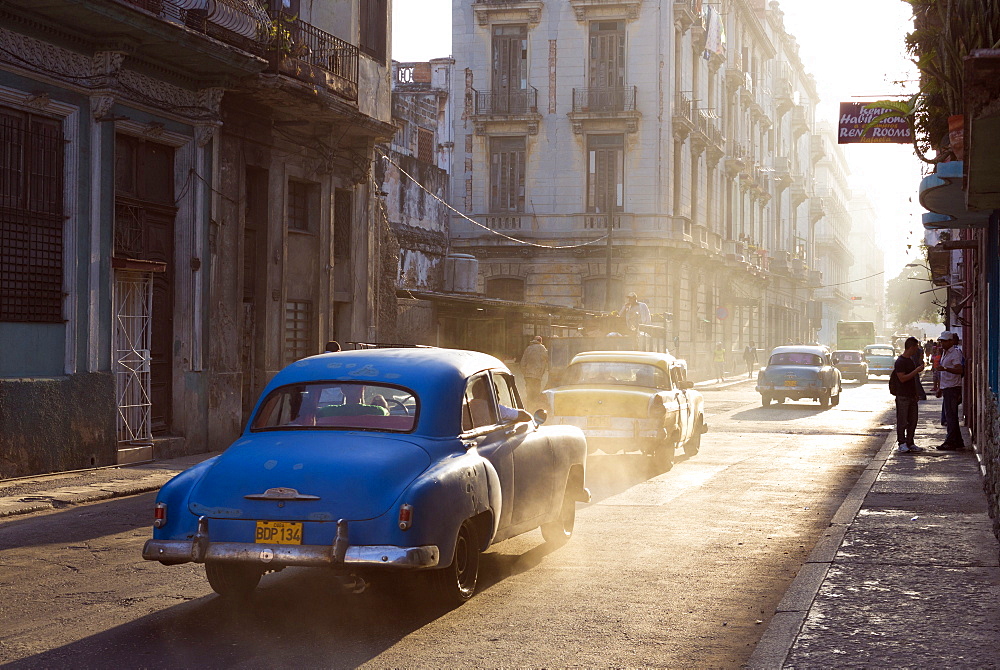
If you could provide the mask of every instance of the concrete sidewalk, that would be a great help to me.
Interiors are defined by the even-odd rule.
[[[926,450],[919,453],[897,453],[894,429],[834,517],[831,526],[789,588],[747,665],[753,668],[1000,668],[1000,545],[992,531],[978,456],[969,446],[963,451],[939,451],[934,448],[943,442],[945,431],[940,422],[941,399],[920,402],[920,421],[915,441]],[[966,431],[966,445],[972,444]]]

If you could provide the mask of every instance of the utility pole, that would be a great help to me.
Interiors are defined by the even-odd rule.
[[[613,218],[610,212],[605,214],[606,230],[606,311],[611,312],[616,308],[613,304],[612,289],[612,279],[613,229]]]

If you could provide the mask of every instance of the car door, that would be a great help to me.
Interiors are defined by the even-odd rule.
[[[503,530],[511,525],[513,517],[513,495],[514,487],[513,446],[505,433],[506,427],[500,424],[494,394],[491,390],[492,382],[488,372],[482,372],[468,378],[462,406],[462,440],[469,447],[475,447],[479,455],[491,463],[498,475],[501,491],[501,509],[493,511],[499,516],[499,529]]]
[[[555,460],[550,442],[531,420],[510,419],[505,422],[501,416],[502,431],[513,457],[513,512],[512,525],[519,526],[536,520],[552,511],[555,501],[556,485]],[[492,371],[493,389],[501,406],[517,410],[521,409],[521,402],[512,376],[504,372]]]

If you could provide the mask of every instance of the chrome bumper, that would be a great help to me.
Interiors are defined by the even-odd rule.
[[[347,548],[342,561],[336,560],[332,546],[306,545],[280,545],[224,542],[210,543],[203,547],[197,541],[151,539],[145,543],[142,554],[144,559],[172,563],[218,561],[253,563],[268,565],[328,567],[342,565],[351,567],[382,566],[413,569],[433,568],[439,564],[440,554],[437,546],[402,547],[394,546],[351,546]]]

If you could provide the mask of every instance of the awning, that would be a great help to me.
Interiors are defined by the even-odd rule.
[[[937,164],[935,173],[922,178],[919,189],[919,200],[921,205],[930,212],[922,217],[924,227],[933,229],[948,228],[975,228],[987,226],[989,216],[989,212],[977,212],[968,210],[963,189],[964,165],[963,161],[952,161]]]
[[[398,298],[424,300],[454,306],[466,306],[478,308],[496,308],[510,310],[530,311],[539,314],[566,316],[580,318],[603,315],[601,311],[580,309],[559,305],[505,300],[473,294],[446,293],[414,289],[398,288],[396,294]]]

